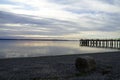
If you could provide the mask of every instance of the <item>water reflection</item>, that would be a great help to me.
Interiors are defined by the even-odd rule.
[[[79,46],[79,42],[75,41],[0,41],[0,58],[5,58],[20,57],[31,57],[42,56],[57,55],[75,54],[89,53],[102,52],[110,51],[114,51],[116,50],[105,49],[93,48],[85,47],[81,47]]]
[[[16,46],[24,46],[35,47],[39,47],[37,46],[41,47],[42,45],[42,47],[45,46],[43,47],[48,46],[56,46],[65,47],[74,48],[78,48],[79,45],[75,45],[79,43],[75,41],[33,41],[32,41],[30,42],[23,42],[21,45],[21,42],[16,44],[18,45]],[[74,44],[72,43],[74,42]],[[72,46],[71,47],[71,45],[72,45]]]

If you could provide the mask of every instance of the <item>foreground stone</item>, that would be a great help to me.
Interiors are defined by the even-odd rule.
[[[96,69],[96,63],[94,59],[95,58],[93,58],[89,56],[81,56],[83,57],[78,57],[75,62],[75,65],[78,71],[79,70],[81,72],[88,72]]]

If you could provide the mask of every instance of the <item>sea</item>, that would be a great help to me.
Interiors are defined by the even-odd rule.
[[[64,55],[79,54],[93,53],[104,52],[108,52],[119,51],[115,49],[100,48],[80,46],[80,45],[79,41],[41,41],[35,40],[37,41],[33,40],[35,41],[29,40],[0,40],[0,59],[7,58],[15,58],[28,57],[32,57],[47,56],[51,56]]]

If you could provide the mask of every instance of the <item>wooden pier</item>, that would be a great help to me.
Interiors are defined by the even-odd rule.
[[[107,40],[103,39],[81,39],[80,42],[80,46],[84,46],[95,47],[108,48],[113,48],[120,49],[120,40],[106,39]]]

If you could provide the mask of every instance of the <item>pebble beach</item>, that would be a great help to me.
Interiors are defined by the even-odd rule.
[[[0,80],[120,80],[120,51],[118,51],[116,52],[93,53],[85,54],[81,54],[69,55],[51,56],[31,57],[27,58],[16,58],[0,59]],[[75,61],[78,56],[89,56],[94,58],[96,62],[97,68],[96,66],[96,70],[90,72],[84,73],[79,72],[76,68],[75,65]]]

